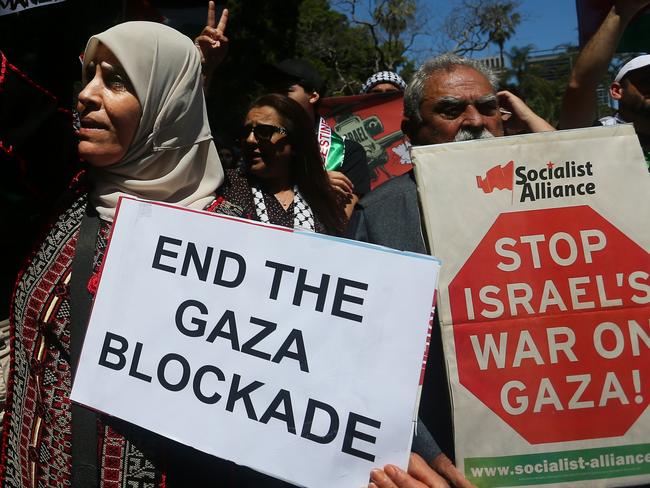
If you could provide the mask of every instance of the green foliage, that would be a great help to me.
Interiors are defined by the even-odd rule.
[[[528,45],[521,47],[512,47],[507,55],[510,61],[510,68],[505,71],[503,76],[505,88],[520,96],[529,107],[539,115],[553,125],[558,125],[562,101],[567,84],[570,70],[568,70],[556,79],[549,79],[543,75],[539,66],[529,62],[534,46]],[[570,48],[565,54],[567,65],[572,66],[576,53]]]
[[[307,59],[315,66],[324,77],[327,83],[329,95],[348,95],[357,93],[361,85],[372,72],[373,47],[372,41],[364,28],[356,26],[351,26],[347,18],[344,14],[331,10],[327,0],[304,0],[300,6],[295,51],[297,56]]]
[[[373,13],[374,29],[379,42],[376,47],[381,65],[381,69],[395,70],[399,66],[406,62],[405,53],[408,46],[405,38],[416,22],[417,7],[414,0],[386,0],[376,4]]]
[[[504,45],[514,34],[521,21],[521,15],[517,11],[518,3],[514,1],[491,0],[487,2],[482,2],[479,18],[480,29],[482,34],[486,35],[490,43],[496,44],[499,48],[501,63],[502,67],[504,64]]]
[[[409,83],[412,77],[418,69],[419,65],[414,61],[409,59],[404,64],[400,72],[400,76],[403,78],[406,83]]]
[[[415,18],[416,8],[415,2],[411,0],[387,0],[376,5],[373,14],[378,26],[386,32],[389,37],[398,38],[413,22]]]
[[[208,100],[208,108],[214,132],[228,140],[228,133],[238,126],[249,104],[264,91],[264,74],[263,65],[294,57],[304,58],[312,62],[326,80],[329,95],[347,95],[356,94],[367,77],[379,70],[404,67],[406,76],[415,69],[405,54],[409,44],[404,39],[404,33],[411,29],[416,17],[417,12],[414,0],[386,0],[375,3],[369,23],[356,22],[343,13],[333,10],[329,0],[248,0],[244,1],[228,0],[226,6],[230,12],[227,34],[230,40],[230,51],[226,60],[215,74]]]
[[[357,47],[365,59],[360,63],[355,63],[355,66],[365,66],[363,75],[358,78],[361,83],[370,75],[378,71],[387,70],[398,72],[407,79],[412,71],[413,60],[409,59],[408,53],[412,46],[416,36],[422,34],[428,17],[417,0],[339,0],[336,7],[346,14],[348,20],[347,28],[353,30],[359,37]]]
[[[443,34],[442,45],[446,51],[463,56],[485,50],[491,44],[495,44],[499,47],[502,66],[505,44],[514,34],[522,19],[522,15],[518,12],[519,4],[518,0],[459,0],[456,7],[444,21],[440,30]]]
[[[228,59],[215,75],[213,90],[208,102],[215,133],[223,135],[237,127],[251,101],[264,91],[262,63],[273,63],[291,57],[301,57],[311,61],[327,81],[327,96],[356,94],[367,77],[380,70],[399,71],[407,82],[418,67],[409,54],[414,36],[422,32],[423,9],[415,0],[337,0],[337,10],[333,9],[331,0],[248,0],[244,1],[228,0],[226,5],[230,10],[228,33],[231,43]],[[454,23],[447,24],[456,37],[449,35],[447,42],[455,43],[455,52],[467,55],[484,49],[491,43],[498,45],[502,57],[508,56],[510,67],[502,72],[503,85],[523,98],[535,112],[553,124],[557,124],[567,77],[550,81],[530,59],[534,46],[514,46],[505,54],[505,44],[514,34],[522,19],[518,0],[458,0],[458,7],[454,12]],[[606,105],[598,108],[601,116],[611,111]]]
[[[248,0],[244,1],[228,0],[225,5],[230,13],[227,32],[230,42],[229,53],[225,62],[220,66],[215,74],[207,102],[213,132],[228,140],[230,134],[240,123],[249,104],[263,92],[263,64],[276,62],[295,55],[295,50],[299,10],[303,0]]]
[[[326,79],[329,88],[328,95],[347,95],[356,94],[367,77],[378,71],[385,70],[395,71],[411,67],[411,61],[407,58],[406,53],[412,42],[411,32],[415,29],[418,10],[414,0],[345,0],[338,5],[344,13],[333,10],[328,0],[304,0],[300,6],[296,45],[296,54],[309,60],[319,69]],[[359,11],[363,6],[368,12],[366,16],[360,16]]]

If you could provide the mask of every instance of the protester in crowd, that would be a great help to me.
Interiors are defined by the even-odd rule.
[[[4,485],[15,487],[43,485],[66,486],[98,486],[97,475],[110,468],[119,479],[160,484],[166,465],[146,451],[155,439],[147,432],[77,406],[71,407],[68,398],[92,299],[92,277],[99,269],[119,197],[125,195],[168,202],[190,208],[203,209],[214,201],[216,190],[224,176],[209,130],[201,84],[199,54],[189,39],[165,25],[143,22],[121,24],[91,38],[84,54],[83,75],[85,86],[79,95],[78,108],[81,119],[78,148],[79,155],[88,165],[87,173],[76,178],[65,197],[66,205],[51,226],[46,237],[21,273],[16,286],[11,319],[12,347],[11,372],[3,436],[2,471]],[[172,447],[172,442],[160,443],[161,450]]]
[[[206,487],[223,486],[282,486],[286,484],[184,446],[118,419],[97,414],[69,402],[72,378],[77,365],[90,308],[119,197],[125,195],[212,211],[220,205],[214,192],[223,180],[223,173],[208,126],[200,72],[200,56],[190,40],[165,25],[146,22],[129,22],[92,37],[85,50],[83,72],[85,86],[79,94],[78,110],[81,118],[78,151],[88,170],[74,179],[46,236],[18,278],[10,322],[12,341],[7,413],[3,423],[1,485],[14,487],[49,486],[68,486],[88,488],[117,480],[126,486]],[[316,165],[323,172],[319,158]]]
[[[406,90],[404,98],[404,120],[402,124],[402,130],[414,145],[420,145],[477,139],[504,135],[502,110],[504,107],[510,116],[508,122],[524,125],[529,132],[538,132],[554,130],[552,126],[538,116],[517,97],[508,91],[497,92],[498,81],[495,75],[476,61],[451,55],[443,55],[428,61],[419,69]]]
[[[403,92],[406,88],[406,84],[402,77],[396,73],[391,71],[380,71],[370,76],[363,84],[360,91],[361,94],[385,93],[392,92]]]
[[[586,45],[575,62],[564,97],[561,113],[559,127],[565,129],[584,127],[595,125],[614,125],[620,123],[633,123],[650,170],[650,93],[650,55],[636,57],[621,67],[610,87],[610,96],[618,102],[618,112],[613,116],[602,118],[594,124],[596,117],[596,95],[598,86],[605,76],[610,63],[627,26],[638,13],[650,4],[650,0],[616,0],[599,28]]]
[[[425,62],[418,70],[405,91],[402,130],[414,146],[504,136],[501,105],[505,105],[510,115],[508,122],[523,125],[530,133],[553,130],[552,126],[538,116],[517,97],[508,92],[497,92],[497,77],[477,61],[452,55],[443,55]],[[380,185],[360,201],[351,219],[348,234],[355,239],[388,246],[396,249],[423,253],[427,252],[422,230],[414,177],[412,171]],[[438,473],[454,486],[472,486],[455,467],[449,458],[453,452],[451,410],[439,326],[433,330],[420,407],[420,417],[431,431],[442,450],[430,463]]]
[[[361,145],[349,139],[344,139],[329,127],[323,118],[318,115],[319,103],[325,92],[325,82],[316,69],[307,61],[303,59],[287,59],[270,67],[265,82],[270,85],[275,92],[284,94],[298,102],[305,110],[317,135],[322,158],[325,163],[331,185],[345,197],[345,215],[350,216],[358,199],[370,191],[370,174],[365,153]]]
[[[358,199],[370,190],[370,176],[365,153],[360,145],[350,140],[344,140],[330,128],[318,114],[319,101],[325,92],[325,84],[323,79],[315,68],[308,61],[301,59],[288,59],[269,67],[265,83],[272,87],[273,91],[286,95],[295,100],[305,109],[318,135],[321,153],[331,185],[345,197],[343,201],[346,215],[349,218]],[[225,57],[228,47],[228,39],[225,34],[228,17],[228,10],[224,9],[217,24],[216,19],[216,8],[214,2],[210,0],[208,9],[207,24],[194,42],[201,54],[206,91],[210,84],[215,70]]]
[[[234,142],[221,137],[215,136],[214,141],[224,171],[228,169],[236,167],[240,158],[239,151]]]
[[[317,141],[307,114],[298,103],[288,97],[278,94],[268,94],[253,103],[246,116],[241,136],[244,167],[226,170],[226,179],[218,194],[217,212],[293,228],[298,228],[340,236],[348,222],[337,200],[341,197],[329,184],[326,172],[322,164]],[[434,442],[425,426],[419,421],[412,449],[426,459],[432,459],[438,452]],[[412,475],[427,482],[427,486],[436,487],[439,478],[416,453],[412,453],[411,465],[415,471]],[[260,475],[247,470],[242,474],[249,483],[262,485]],[[381,470],[375,470],[372,475],[384,480]]]
[[[233,148],[223,145],[218,147],[218,153],[224,169],[229,169],[235,167],[237,161],[237,157]]]
[[[347,222],[338,193],[330,186],[309,117],[298,103],[283,95],[271,94],[263,96],[253,103],[246,116],[241,134],[242,154],[245,168],[228,170],[225,184],[220,192],[223,199],[217,210],[236,214],[243,217],[293,228],[298,228],[341,236]]]

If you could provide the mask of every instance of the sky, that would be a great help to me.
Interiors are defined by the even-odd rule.
[[[562,44],[578,44],[578,37],[576,7],[574,0],[520,0],[520,12],[524,17],[515,34],[506,45],[506,51],[513,46],[525,46],[532,43],[537,50],[548,50]],[[456,2],[448,0],[422,0],[429,10],[438,14],[441,20],[447,16]],[[498,48],[494,46],[480,54],[474,55],[474,57],[481,57],[498,54]]]
[[[517,30],[515,35],[506,45],[506,51],[513,46],[523,47],[529,44],[535,45],[535,50],[548,50],[562,44],[578,44],[577,20],[575,0],[519,0],[520,4],[519,11],[524,17]],[[436,26],[447,17],[451,10],[461,0],[420,0],[428,12],[436,17],[432,19],[432,24]],[[169,10],[159,9],[163,14],[168,13],[177,21],[181,23],[190,19],[205,19],[205,7],[197,7]],[[494,45],[485,51],[477,54],[472,57],[482,57],[494,55],[498,55],[498,48]],[[420,41],[425,49],[431,42],[430,38],[422,38]],[[425,58],[438,52],[423,53]],[[336,0],[329,2],[336,8]]]
[[[520,9],[524,17],[515,35],[509,42],[509,46],[524,46],[528,44],[534,44],[538,50],[545,49],[551,49],[561,44],[578,44],[578,38],[577,19],[575,2],[571,0],[523,0]]]

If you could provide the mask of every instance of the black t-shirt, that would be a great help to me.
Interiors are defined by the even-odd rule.
[[[358,143],[350,139],[344,140],[344,158],[341,168],[341,172],[350,179],[354,187],[354,193],[359,197],[361,197],[370,191],[370,173],[365,152],[362,146]]]

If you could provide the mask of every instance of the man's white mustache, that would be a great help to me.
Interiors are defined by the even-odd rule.
[[[470,140],[481,139],[486,139],[495,137],[485,128],[480,131],[474,131],[467,129],[463,128],[458,131],[455,137],[454,142],[458,142]]]

